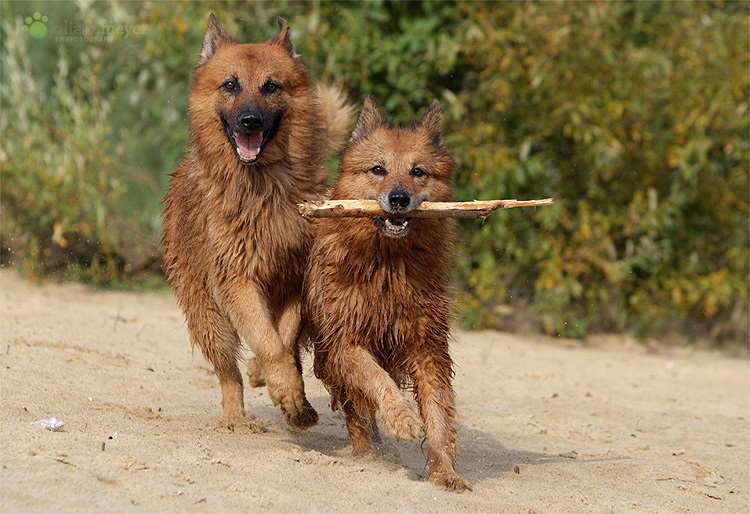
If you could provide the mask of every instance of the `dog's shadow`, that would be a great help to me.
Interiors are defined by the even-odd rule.
[[[296,445],[305,451],[315,451],[345,463],[371,463],[375,461],[395,471],[402,470],[408,478],[417,481],[425,480],[428,472],[426,461],[427,446],[420,441],[399,442],[387,436],[384,429],[380,426],[381,443],[376,444],[378,453],[375,457],[355,458],[351,455],[352,446],[341,411],[331,412],[327,397],[313,397],[309,398],[320,414],[318,425],[305,431],[288,429],[288,442]],[[490,433],[459,424],[457,437],[458,457],[458,472],[472,484],[506,473],[515,472],[517,466],[531,466],[554,462],[570,461],[570,459],[556,455],[507,448]],[[280,425],[285,425],[282,420]]]

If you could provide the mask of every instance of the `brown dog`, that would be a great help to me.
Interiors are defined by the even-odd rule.
[[[429,480],[454,491],[469,489],[468,483],[455,473],[455,402],[451,383],[453,372],[448,348],[450,305],[446,290],[450,249],[454,234],[452,219],[410,218],[408,213],[424,201],[451,201],[451,177],[456,166],[441,137],[439,104],[436,99],[428,113],[410,131],[391,128],[368,95],[353,134],[342,155],[340,171],[332,199],[376,199],[384,210],[399,216],[384,218],[331,218],[319,220],[319,230],[312,248],[305,281],[305,307],[315,351],[314,371],[331,392],[333,408],[342,407],[355,455],[374,452],[375,410],[388,434],[402,441],[420,437],[422,423],[399,389],[411,383],[425,429],[428,446]]]
[[[331,88],[316,95],[307,72],[291,44],[287,22],[279,17],[280,33],[261,44],[235,44],[211,14],[194,76],[188,104],[190,124],[190,151],[174,173],[165,201],[164,224],[165,267],[179,303],[185,314],[192,344],[198,346],[213,366],[221,384],[224,415],[231,420],[245,419],[242,377],[237,364],[243,339],[258,359],[249,361],[248,370],[253,385],[267,384],[270,398],[285,411],[287,423],[303,429],[317,423],[317,414],[305,398],[298,353],[302,280],[314,227],[298,215],[295,203],[323,197],[327,173],[325,162],[335,143],[344,139],[348,117],[347,109]]]

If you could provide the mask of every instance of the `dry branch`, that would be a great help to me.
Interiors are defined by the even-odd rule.
[[[448,217],[463,218],[485,218],[497,209],[506,208],[551,205],[555,202],[553,198],[546,199],[521,201],[513,199],[501,200],[458,202],[424,202],[416,209],[408,212],[390,213],[383,211],[378,202],[371,200],[332,200],[320,202],[306,202],[298,205],[299,213],[306,218],[339,217]]]

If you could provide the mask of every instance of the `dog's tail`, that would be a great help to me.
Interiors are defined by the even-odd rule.
[[[340,150],[343,145],[348,138],[354,122],[354,113],[355,109],[353,105],[349,104],[345,93],[341,88],[337,86],[318,84],[316,93],[320,103],[324,124],[327,130],[328,136],[327,140],[328,144],[327,152],[329,155]]]

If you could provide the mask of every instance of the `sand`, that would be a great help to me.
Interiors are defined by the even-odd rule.
[[[607,513],[748,512],[750,492],[750,366],[746,359],[681,348],[656,350],[615,336],[583,343],[494,332],[457,332],[454,347],[459,434],[459,472],[472,483],[473,491],[460,494],[443,491],[426,482],[425,456],[418,442],[383,441],[378,457],[354,460],[342,417],[330,409],[328,395],[311,373],[309,357],[305,361],[307,396],[320,414],[320,424],[303,433],[288,427],[264,389],[246,389],[246,406],[258,422],[231,426],[222,420],[218,382],[199,352],[192,353],[183,320],[170,293],[95,292],[80,285],[29,285],[6,269],[0,272],[1,307],[0,512],[502,512],[514,513],[579,512]],[[64,431],[50,431],[32,422],[53,417],[64,422]]]

